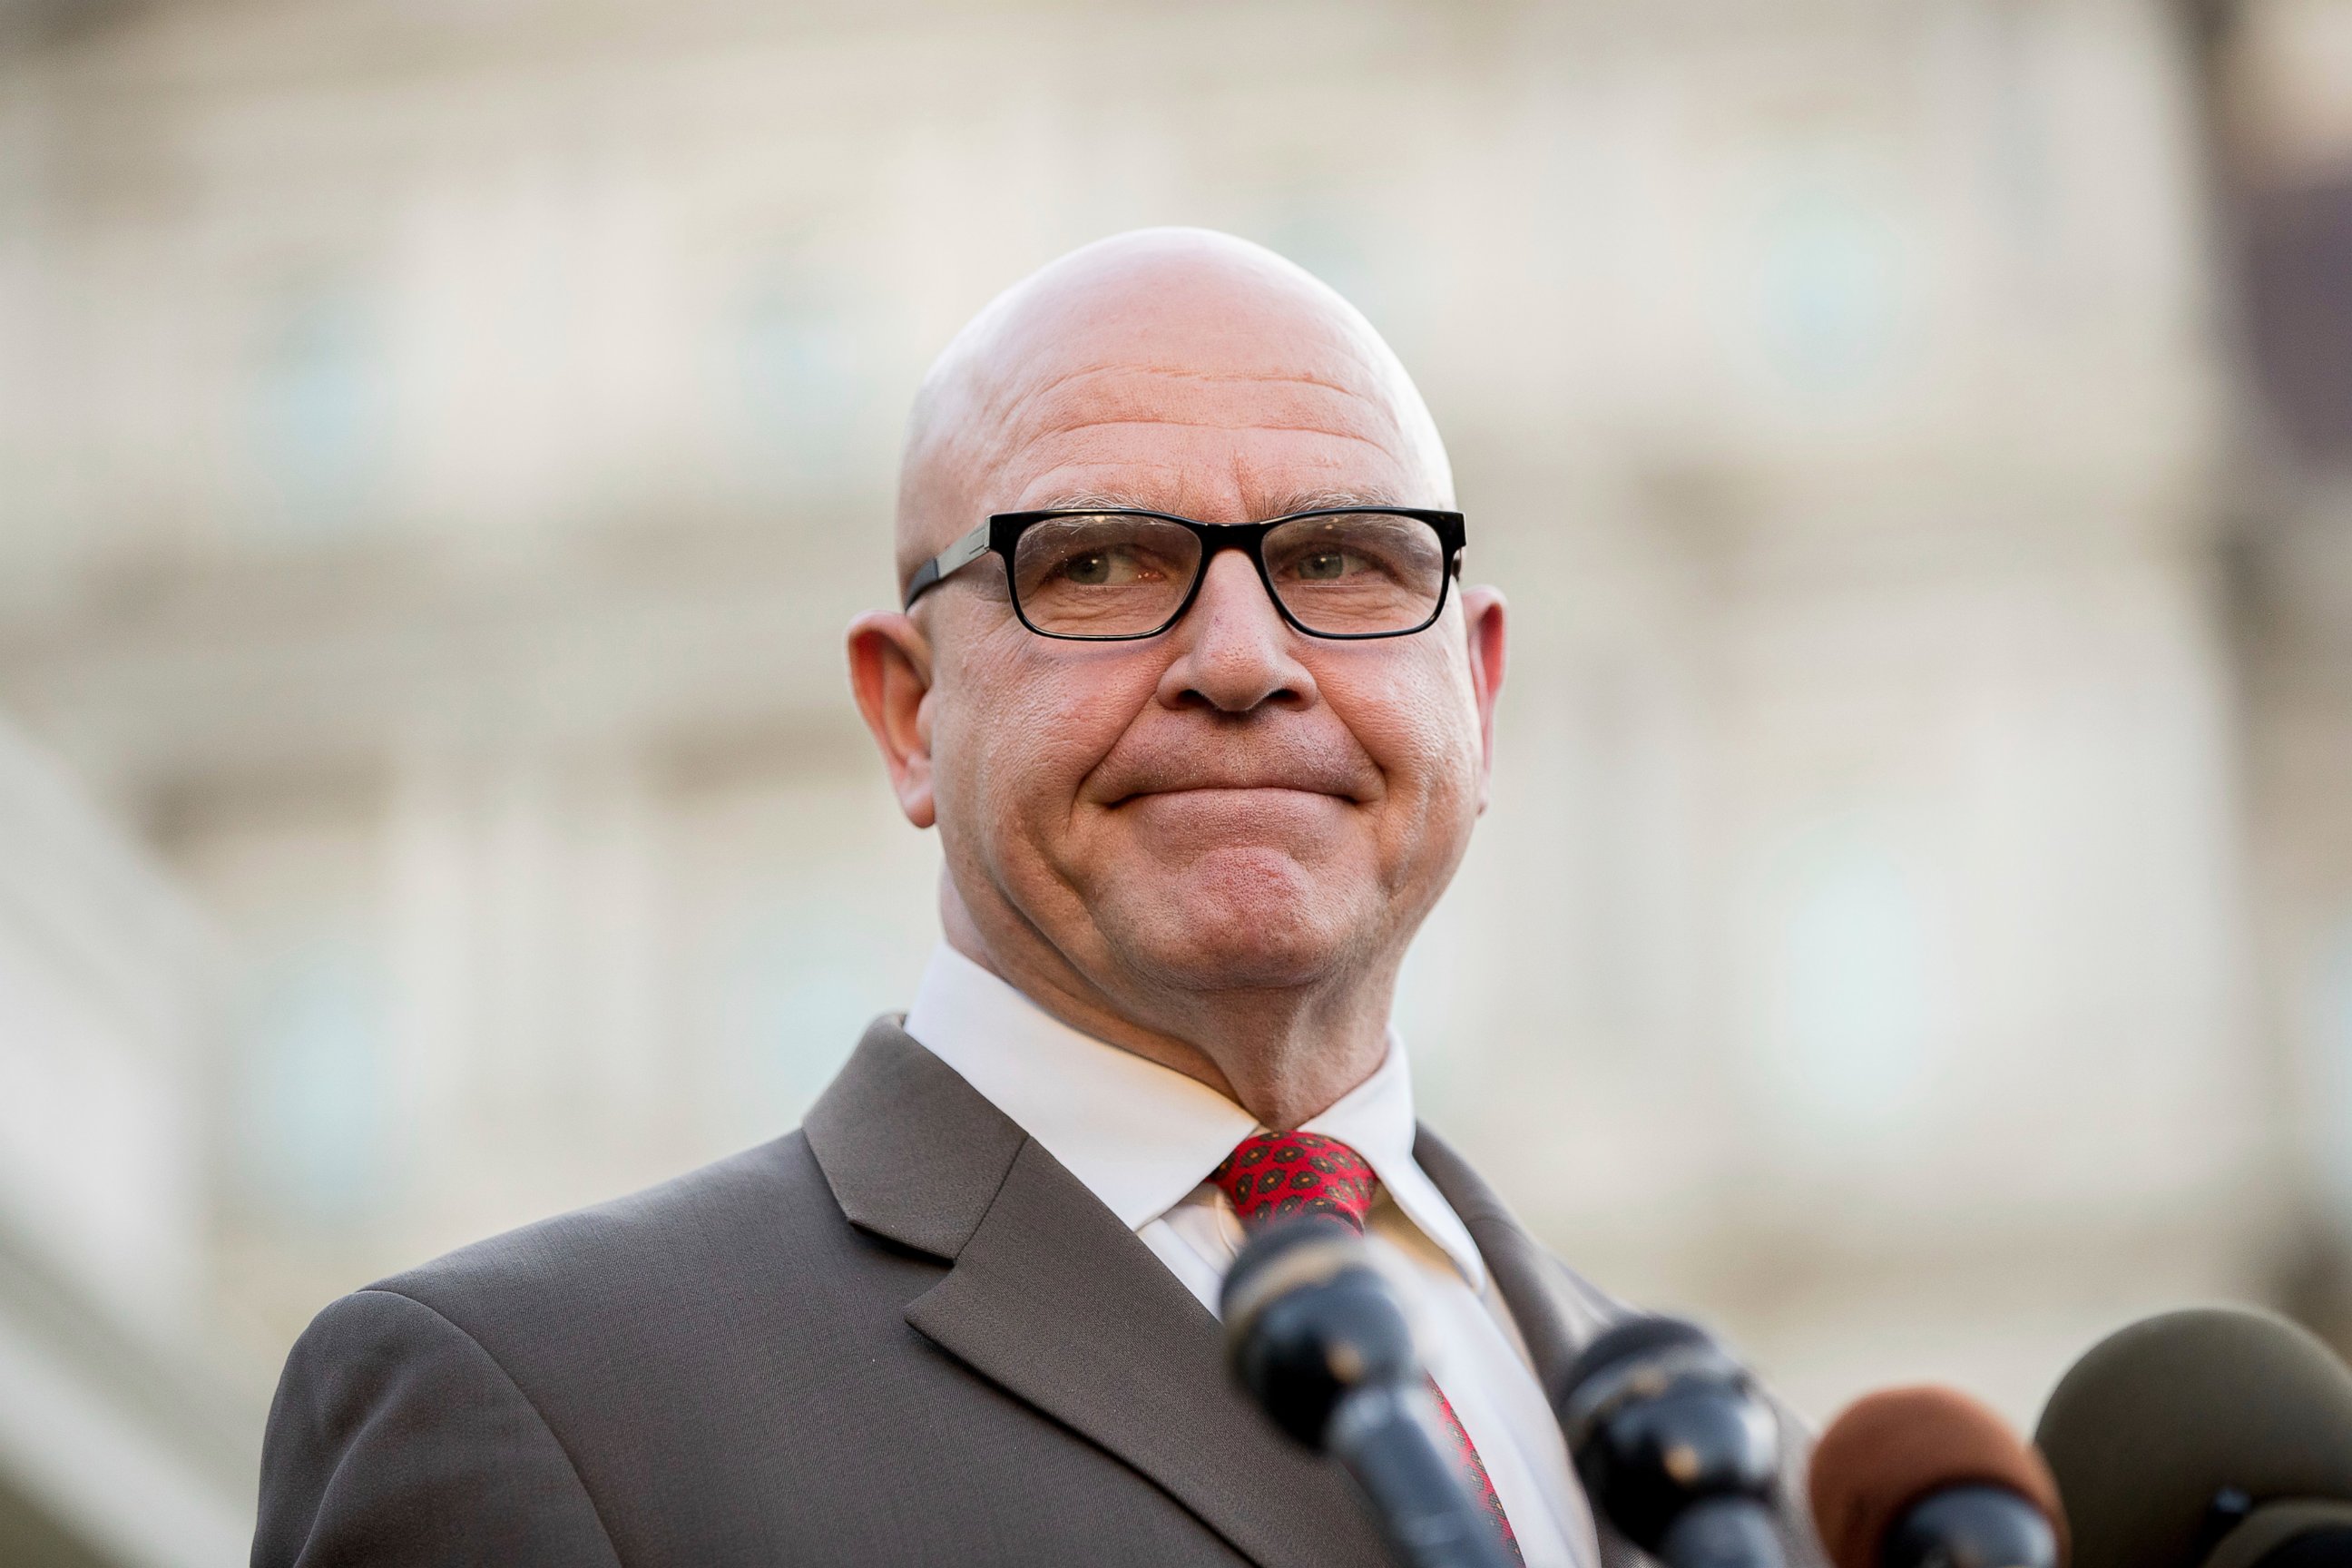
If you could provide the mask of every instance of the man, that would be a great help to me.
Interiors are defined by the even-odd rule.
[[[1541,1254],[1459,1157],[1414,1122],[1403,1047],[1387,1026],[1398,963],[1458,863],[1486,796],[1506,635],[1502,596],[1457,581],[1463,524],[1436,428],[1399,363],[1358,313],[1299,269],[1244,242],[1197,231],[1146,231],[1086,247],[992,304],[945,352],[919,395],[903,465],[897,559],[907,608],[861,616],[848,633],[852,683],[908,819],[942,835],[941,946],[904,1018],[877,1021],[797,1132],[646,1194],[481,1244],[331,1305],[292,1353],[269,1424],[255,1563],[1375,1564],[1380,1548],[1341,1476],[1280,1436],[1229,1383],[1213,1316],[1220,1280],[1250,1226],[1301,1205],[1339,1214],[1391,1249],[1417,1300],[1445,1440],[1507,1549],[1531,1566],[1628,1560],[1586,1510],[1542,1390],[1615,1309]]]

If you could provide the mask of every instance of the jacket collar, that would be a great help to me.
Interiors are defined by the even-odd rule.
[[[852,1224],[911,1249],[952,1261],[982,1221],[1027,1135],[886,1016],[870,1025],[850,1058],[803,1119],[803,1131],[837,1203]]]

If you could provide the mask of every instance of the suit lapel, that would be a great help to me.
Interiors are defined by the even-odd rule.
[[[1338,1468],[1287,1442],[1236,1390],[1224,1366],[1220,1327],[1139,1239],[1065,1169],[946,1066],[887,1021],[877,1024],[806,1122],[811,1144],[846,1215],[864,1228],[952,1261],[945,1279],[906,1308],[908,1323],[979,1374],[1117,1456],[1167,1491],[1237,1551],[1265,1567],[1382,1561],[1378,1542]]]
[[[1414,1158],[1469,1230],[1518,1329],[1539,1384],[1549,1395],[1556,1392],[1576,1355],[1593,1337],[1629,1310],[1561,1267],[1531,1237],[1496,1193],[1452,1147],[1423,1125],[1415,1139]]]
[[[1548,1399],[1556,1398],[1577,1353],[1603,1330],[1631,1310],[1559,1263],[1523,1227],[1495,1192],[1457,1152],[1424,1126],[1418,1131],[1414,1157],[1469,1230],[1525,1342],[1532,1366]],[[1593,1531],[1601,1568],[1654,1568],[1650,1560],[1605,1523],[1593,1519],[1580,1495],[1577,1505]],[[1791,1553],[1790,1563],[1822,1568],[1818,1557]]]

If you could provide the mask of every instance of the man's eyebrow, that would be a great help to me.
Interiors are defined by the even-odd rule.
[[[1045,500],[1034,510],[1071,510],[1098,509],[1108,510],[1165,510],[1151,499],[1134,494],[1123,494],[1108,491],[1075,491]]]
[[[1276,515],[1352,507],[1385,507],[1401,505],[1392,493],[1383,489],[1322,489],[1295,492],[1283,499]]]

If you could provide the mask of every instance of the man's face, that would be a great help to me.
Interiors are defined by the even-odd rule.
[[[1437,624],[1415,635],[1355,643],[1310,637],[1284,623],[1244,553],[1227,550],[1210,560],[1197,600],[1171,630],[1144,640],[1089,644],[1038,637],[1014,617],[999,560],[985,557],[929,594],[916,611],[933,660],[919,727],[928,731],[929,788],[956,890],[991,945],[1034,931],[1095,986],[1114,996],[1312,985],[1398,955],[1456,866],[1484,795],[1492,679],[1500,669],[1499,609],[1488,595],[1469,597],[1469,616],[1491,646],[1475,658],[1458,588]],[[991,512],[1078,504],[1144,507],[1212,522],[1241,522],[1339,502],[1446,506],[1446,482],[1394,405],[1391,379],[1343,322],[1303,318],[1297,302],[1214,298],[1214,290],[1126,325],[1099,310],[1039,324],[1033,352],[1003,380],[960,487],[971,514],[926,521],[928,541],[953,538]]]

